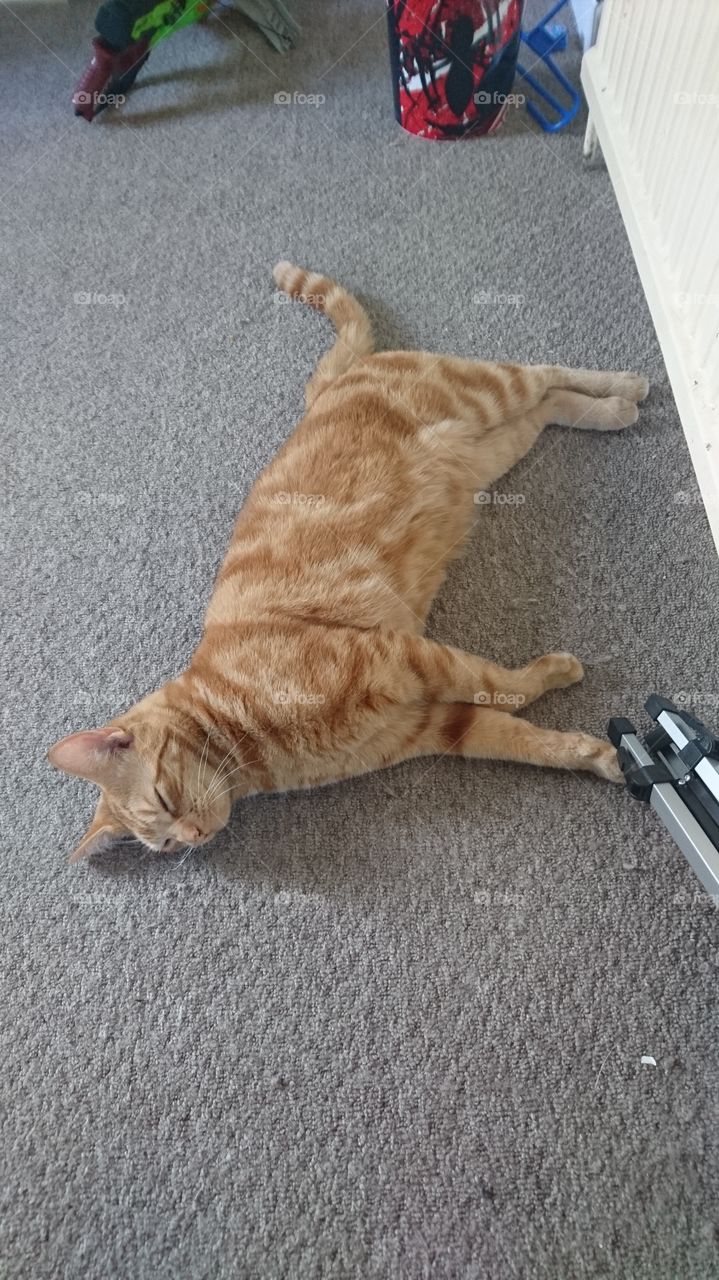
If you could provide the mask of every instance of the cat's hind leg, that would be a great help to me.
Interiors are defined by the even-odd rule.
[[[638,422],[639,411],[635,401],[621,396],[594,396],[571,390],[554,389],[547,393],[539,407],[545,425],[551,424],[582,429],[619,430]]]
[[[519,668],[506,668],[480,656],[414,634],[395,632],[385,639],[393,646],[392,661],[405,672],[411,672],[418,686],[406,692],[414,701],[450,703],[465,702],[481,706],[499,706],[505,711],[514,712],[531,703],[550,690],[566,688],[582,680],[584,675],[582,664],[571,653],[561,652],[545,654]]]
[[[605,371],[582,369],[576,369],[560,366],[546,366],[543,370],[547,378],[547,391],[555,389],[569,390],[593,397],[617,397],[637,403],[645,400],[649,390],[649,383],[646,377],[629,371]]]
[[[568,426],[580,429],[610,431],[619,430],[634,424],[638,419],[638,410],[635,401],[619,396],[601,396],[554,388],[547,391],[535,407],[488,430],[479,429],[476,433],[470,477],[474,479],[478,490],[486,490],[526,455],[545,428],[550,425]]]

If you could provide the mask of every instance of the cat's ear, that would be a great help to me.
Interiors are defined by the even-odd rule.
[[[75,863],[105,849],[121,835],[127,834],[125,829],[110,813],[102,798],[98,804],[94,818],[88,830],[76,848],[70,855],[68,859],[68,863]]]
[[[112,773],[121,755],[132,747],[133,740],[132,735],[116,727],[109,726],[104,728],[75,733],[59,741],[48,752],[47,758],[52,765],[68,773],[102,785]]]

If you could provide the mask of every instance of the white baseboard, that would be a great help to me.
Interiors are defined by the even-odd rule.
[[[719,424],[711,393],[673,300],[676,286],[668,272],[668,264],[657,239],[656,223],[641,178],[633,161],[623,124],[614,106],[612,95],[602,83],[602,68],[595,48],[589,50],[583,59],[581,77],[591,116],[614,189],[657,334],[716,547],[719,552]]]

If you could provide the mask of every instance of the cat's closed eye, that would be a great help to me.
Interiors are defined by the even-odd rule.
[[[171,808],[157,787],[154,788],[155,795],[157,799],[164,811],[173,816]]]

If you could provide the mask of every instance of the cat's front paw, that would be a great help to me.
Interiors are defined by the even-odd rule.
[[[615,748],[610,744],[606,744],[601,751],[597,753],[592,771],[604,779],[614,783],[623,783],[624,779]]]

